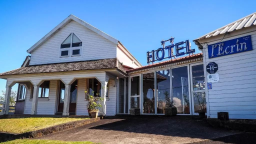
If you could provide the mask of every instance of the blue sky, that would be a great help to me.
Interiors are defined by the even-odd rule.
[[[235,0],[230,1],[218,0],[209,1],[203,0],[184,0],[180,1],[148,0],[112,0],[94,0],[88,1],[84,0],[80,1],[76,0],[31,0],[22,1],[18,0],[7,1],[2,0],[0,3],[0,29],[1,33],[0,38],[1,43],[0,48],[0,73],[19,68],[28,54],[26,51],[28,49],[57,25],[71,13],[121,41],[126,48],[140,61],[142,65],[146,65],[146,52],[160,47],[160,41],[171,37],[175,37],[175,42],[183,41],[188,39],[192,44],[192,48],[196,48],[192,40],[252,13],[256,11],[255,7],[256,1],[254,0],[241,1]],[[5,80],[0,80],[0,92],[5,89]]]

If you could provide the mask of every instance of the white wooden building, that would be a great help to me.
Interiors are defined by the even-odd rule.
[[[202,52],[198,54],[191,54],[184,57],[177,57],[163,62],[142,66],[119,41],[76,17],[71,15],[35,44],[28,51],[31,55],[26,58],[21,68],[0,74],[0,78],[7,79],[6,90],[6,99],[5,103],[8,103],[12,86],[16,83],[19,83],[19,87],[16,108],[16,114],[49,115],[88,115],[87,106],[87,101],[85,97],[85,91],[95,91],[101,95],[104,99],[101,114],[108,116],[113,116],[119,114],[129,114],[130,108],[136,108],[140,109],[140,114],[151,115],[164,115],[168,99],[171,100],[178,111],[178,115],[197,115],[201,111],[206,111],[208,118],[217,118],[218,112],[228,112],[231,119],[256,119],[256,98],[255,94],[256,88],[255,58],[256,34],[256,12],[241,19],[194,40],[196,44]],[[246,38],[250,38],[251,46],[237,51],[235,46],[221,48],[222,44],[230,43],[241,40],[249,40]],[[212,62],[218,65],[218,70],[211,74],[207,70],[207,65]],[[8,105],[6,105],[4,113],[8,115]],[[217,53],[215,57],[208,54],[214,54],[215,49]],[[213,49],[212,53],[208,49]]]

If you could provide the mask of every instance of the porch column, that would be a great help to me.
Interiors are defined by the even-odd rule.
[[[70,91],[71,85],[69,84],[65,84],[65,90],[64,103],[63,112],[63,116],[69,116],[69,112],[70,98]]]
[[[37,85],[32,86],[34,87],[33,94],[32,106],[31,113],[32,115],[36,115],[37,113],[38,100],[38,96],[39,86]]]
[[[5,108],[4,114],[8,115],[9,111],[9,106],[10,100],[11,90],[12,86],[10,86],[6,85],[5,101],[5,105],[4,110]]]
[[[130,114],[130,113],[131,103],[130,105],[131,101],[131,78],[129,75],[128,80],[128,114]]]
[[[107,87],[108,81],[104,81],[106,82],[102,82],[102,87],[101,92],[103,95],[103,103],[102,107],[103,111],[103,115],[106,115],[106,101]]]

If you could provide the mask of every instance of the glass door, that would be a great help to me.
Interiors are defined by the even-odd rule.
[[[203,64],[197,64],[195,65],[191,65],[190,67],[191,71],[190,72],[191,76],[191,80],[192,102],[192,113],[193,115],[197,115],[200,112],[207,112],[206,109],[206,102],[205,85],[204,69]]]

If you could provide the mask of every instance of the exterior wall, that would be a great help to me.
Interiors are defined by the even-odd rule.
[[[25,103],[24,110],[24,114],[31,114],[32,104],[31,93],[32,95],[31,89],[32,91],[32,85],[30,85],[29,84],[28,89],[26,92]]]
[[[78,81],[78,85],[77,100],[76,111],[76,115],[88,115],[87,105],[88,103],[85,99],[85,93],[87,86],[87,79],[79,79]]]
[[[134,63],[133,60],[128,57],[123,51],[118,48],[117,49],[117,57],[119,61],[125,65],[129,66],[133,68],[135,68],[140,67]]]
[[[115,80],[111,79],[109,81],[109,97],[106,102],[106,115],[108,116],[112,116],[116,115],[116,96],[117,98],[116,91],[116,85]]]
[[[237,34],[231,37],[222,40],[224,41],[237,38],[248,35],[251,35],[252,39],[253,50],[245,52],[214,58],[208,59],[208,50],[207,46],[204,46],[205,52],[204,54],[206,58],[205,59],[206,65],[210,62],[214,62],[218,64],[218,69],[217,74],[218,72],[220,78],[219,82],[212,83],[212,89],[208,90],[209,104],[208,102],[209,108],[208,114],[210,118],[217,118],[217,112],[229,112],[229,117],[232,119],[256,119],[256,98],[255,94],[256,90],[256,56],[255,58],[256,52],[256,33],[254,27],[254,32],[246,33],[242,30],[239,35]],[[208,45],[219,42],[220,40],[214,40],[216,41],[211,41]]]
[[[34,51],[32,52],[31,57],[30,65],[46,64],[51,63],[69,62],[74,61],[78,61],[93,60],[97,59],[116,58],[116,44],[113,43],[103,37],[88,29],[74,21],[69,22],[65,27],[58,31],[50,38],[44,43]],[[60,46],[63,41],[71,34],[69,33],[75,33],[75,34],[82,42],[81,56],[65,57],[60,58]]]
[[[54,115],[56,112],[56,107],[57,91],[57,83],[58,81],[56,80],[52,80],[54,81],[50,81],[49,93],[49,97],[47,98],[38,98],[38,103],[37,114],[48,115]]]

